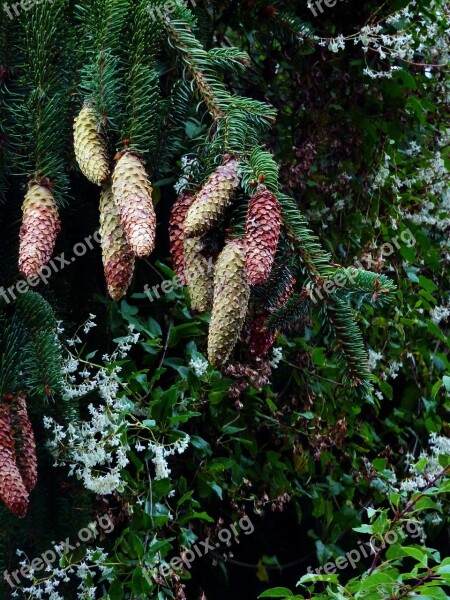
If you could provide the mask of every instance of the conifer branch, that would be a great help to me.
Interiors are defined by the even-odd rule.
[[[130,108],[121,132],[122,138],[129,140],[129,148],[136,151],[148,160],[154,159],[154,155],[157,148],[162,126],[167,110],[167,104],[162,101],[159,85],[159,74],[157,70],[156,57],[163,34],[163,27],[159,21],[152,22],[148,14],[148,0],[138,0],[137,4],[132,13],[127,49],[128,60],[126,67],[125,88],[128,93],[125,104]]]
[[[298,321],[307,317],[311,309],[311,304],[307,292],[302,292],[300,293],[296,293],[285,303],[272,314],[264,325],[269,332],[274,332],[296,323]]]
[[[283,216],[283,220],[293,244],[312,279],[319,277],[330,278],[335,269],[331,266],[331,258],[330,254],[324,251],[319,242],[317,236],[311,231],[305,218],[299,210],[294,201],[289,197],[279,193],[278,197],[281,207]]]
[[[26,19],[20,19],[22,29],[20,54],[23,60],[19,66],[21,92],[14,95],[14,107],[10,110],[15,123],[14,146],[19,149],[22,159],[19,164],[22,174],[32,175],[39,181],[47,177],[53,186],[56,200],[59,204],[63,204],[68,182],[66,170],[68,129],[69,125],[68,106],[69,91],[68,62],[67,40],[69,36],[67,22],[68,0],[57,2],[35,5]]]
[[[371,382],[372,378],[368,368],[368,357],[361,332],[356,322],[353,310],[342,300],[338,298],[334,298],[325,304],[325,315],[329,324],[336,341],[336,349],[340,357],[340,363],[344,384],[354,387],[359,387],[363,392],[368,393],[372,390],[372,386]]]

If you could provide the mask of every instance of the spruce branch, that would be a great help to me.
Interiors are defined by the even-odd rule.
[[[357,324],[354,312],[348,304],[338,298],[333,298],[326,303],[323,313],[329,323],[330,329],[336,341],[336,349],[340,357],[340,363],[342,374],[344,384],[353,387],[358,387],[362,391],[368,394],[372,391],[372,377],[368,368],[368,357],[360,329]]]
[[[265,103],[232,95],[222,81],[217,78],[217,61],[219,56],[222,69],[228,65],[224,58],[227,54],[234,59],[228,62],[229,70],[235,70],[237,62],[241,65],[245,56],[237,50],[228,48],[217,51],[206,51],[193,33],[193,20],[187,8],[177,7],[174,18],[166,16],[164,20],[171,46],[176,49],[185,68],[185,72],[192,81],[196,92],[203,102],[216,126],[215,137],[221,141],[223,153],[239,154],[244,155],[250,152],[258,143],[258,131],[269,126],[275,119],[276,111]]]
[[[331,258],[330,254],[324,251],[317,238],[310,229],[306,220],[292,199],[284,194],[278,194],[278,199],[282,210],[283,220],[286,228],[291,240],[311,278],[314,279],[318,277],[329,278],[333,275],[334,269],[331,265]]]
[[[63,377],[61,348],[57,336],[57,322],[52,309],[46,300],[38,294],[30,291],[20,296],[16,304],[16,317],[27,337],[28,342],[24,354],[27,365],[25,370],[26,376],[26,386],[28,394],[33,398],[44,400],[55,394],[61,394]]]
[[[131,17],[130,30],[128,34],[129,42],[126,47],[127,55],[127,74],[125,78],[125,88],[127,92],[126,104],[129,108],[121,131],[122,139],[129,139],[129,148],[136,151],[150,161],[154,160],[160,137],[163,122],[167,112],[167,103],[162,100],[159,84],[159,74],[156,61],[156,56],[162,39],[163,29],[162,24],[158,21],[152,22],[148,14],[148,0],[138,0]]]
[[[90,103],[98,115],[99,122],[97,127],[105,129],[117,127],[114,117],[122,112],[123,82],[120,72],[121,65],[120,54],[122,43],[122,37],[128,12],[130,8],[130,0],[92,0],[91,2],[81,4],[76,7],[76,16],[81,39],[80,64],[84,65],[81,71],[80,88],[83,102]]]
[[[333,275],[333,280],[337,282],[342,282],[336,288],[335,292],[338,297],[348,303],[353,303],[359,308],[364,304],[368,304],[375,307],[382,307],[391,303],[394,298],[396,286],[387,276],[380,274],[353,267],[337,268]]]
[[[67,41],[70,37],[67,21],[69,0],[35,5],[26,19],[20,19],[21,34],[20,61],[18,66],[20,91],[14,94],[14,106],[11,110],[15,131],[13,143],[20,153],[22,158],[18,163],[21,169],[20,174],[32,174],[39,181],[46,177],[51,180],[57,202],[63,205],[68,183],[66,170],[67,154],[67,142],[69,123],[68,99],[70,94],[69,69],[69,45]]]
[[[291,298],[273,313],[268,319],[265,324],[266,329],[270,332],[274,332],[290,326],[296,322],[307,317],[311,308],[311,303],[307,292],[303,291],[303,292],[293,294]]]

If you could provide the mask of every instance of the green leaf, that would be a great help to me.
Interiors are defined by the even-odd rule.
[[[283,587],[276,587],[278,588],[273,588],[269,590],[267,590],[258,596],[258,598],[291,598],[293,597],[293,593],[288,589]]]

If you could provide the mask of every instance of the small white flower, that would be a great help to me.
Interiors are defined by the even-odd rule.
[[[200,378],[206,373],[208,366],[208,362],[200,357],[196,358],[192,358],[189,363],[189,367],[192,368],[196,376]]]

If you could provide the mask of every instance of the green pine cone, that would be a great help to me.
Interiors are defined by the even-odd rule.
[[[126,292],[132,280],[134,270],[135,258],[126,240],[120,221],[116,204],[112,193],[111,184],[102,189],[100,204],[100,230],[102,253],[105,277],[109,294],[113,300],[119,300]]]
[[[211,257],[207,258],[202,252],[204,248],[204,242],[198,238],[185,238],[184,243],[184,273],[191,303],[192,309],[197,312],[201,313],[206,312],[211,309],[213,292],[214,268]]]
[[[231,204],[235,191],[239,184],[238,171],[239,164],[236,159],[228,156],[220,167],[213,172],[193,203],[188,211],[184,226],[185,234],[189,236],[198,236],[202,235],[208,231],[220,221],[225,211]]]
[[[106,144],[105,140],[97,128],[97,118],[94,110],[90,105],[86,104],[75,119],[74,126],[74,149],[77,162],[82,172],[88,180],[95,184],[100,185],[109,177],[110,169]]]
[[[208,355],[210,363],[214,366],[225,364],[229,359],[236,345],[246,317],[250,293],[250,289],[245,270],[245,249],[242,240],[233,240],[227,244],[218,258],[214,283],[214,292],[213,305],[208,342]]]

